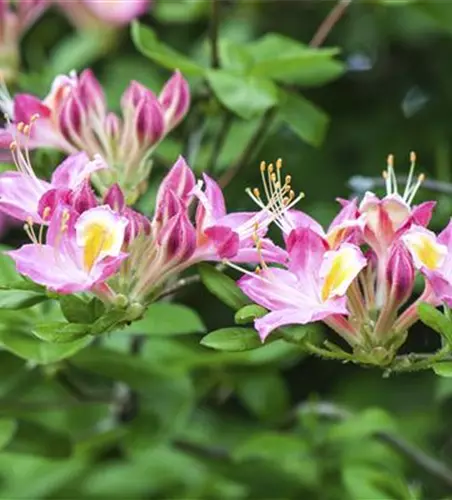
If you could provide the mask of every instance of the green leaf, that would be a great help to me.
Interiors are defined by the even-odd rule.
[[[268,77],[282,83],[290,83],[307,86],[319,86],[336,79],[344,72],[345,68],[344,64],[332,58],[339,52],[336,48],[319,49],[309,47],[287,37],[271,33],[249,46],[248,53],[254,58],[254,63],[250,70],[251,75]]]
[[[152,60],[162,66],[173,70],[178,69],[186,75],[197,76],[203,76],[205,71],[203,67],[177,51],[159,41],[152,29],[134,21],[131,26],[131,34],[133,42],[139,51]]]
[[[158,2],[153,6],[152,15],[162,23],[177,23],[186,24],[195,21],[200,18],[201,18],[209,13],[209,4],[203,0],[178,0],[180,1]]]
[[[14,435],[17,429],[17,424],[15,420],[7,418],[0,418],[0,449],[3,449],[10,442]]]
[[[202,333],[206,331],[205,326],[197,313],[188,307],[183,305],[170,303],[159,302],[150,305],[143,319],[134,323],[123,332],[128,333],[145,334],[150,336],[169,335],[176,335],[198,333]]]
[[[354,415],[331,427],[330,433],[329,435],[331,439],[338,440],[348,441],[352,439],[356,439],[360,440],[364,438],[372,435],[380,431],[392,431],[396,432],[396,427],[395,423],[389,414],[383,410],[378,408],[370,408],[358,414]]]
[[[254,304],[250,304],[243,307],[236,312],[234,319],[237,324],[246,324],[251,323],[257,318],[264,316],[268,311],[264,308],[258,305]]]
[[[96,312],[95,301],[89,301],[81,298],[76,295],[61,295],[59,299],[61,309],[66,319],[71,323],[90,324],[96,320]]]
[[[72,356],[77,352],[85,347],[90,342],[90,338],[86,337],[75,341],[62,344],[55,344],[47,343],[18,331],[4,331],[0,330],[0,344],[4,349],[24,359],[40,364],[46,364],[53,363]]]
[[[329,122],[329,118],[324,112],[302,96],[286,91],[281,91],[282,101],[281,99],[280,118],[290,127],[292,131],[309,144],[313,146],[319,146],[323,141]]]
[[[19,421],[18,426],[13,438],[6,447],[5,451],[23,454],[29,454],[35,456],[40,456],[52,458],[66,458],[70,456],[72,449],[72,445],[68,437],[65,435],[38,424],[26,421]]]
[[[49,299],[44,293],[40,292],[29,291],[21,290],[0,290],[0,309],[10,309],[14,310],[27,308]]]
[[[40,323],[35,326],[32,331],[34,335],[42,340],[53,343],[68,343],[86,336],[90,334],[90,326],[76,323],[57,322]]]
[[[296,325],[280,328],[277,330],[281,333],[281,337],[285,340],[292,343],[299,344],[305,340],[307,336],[311,337],[312,335],[316,333],[316,326],[312,325]]]
[[[91,326],[90,331],[92,335],[98,335],[109,332],[113,331],[123,324],[126,318],[126,314],[124,310],[118,310],[114,309],[107,312],[96,320]]]
[[[116,351],[92,347],[80,352],[71,359],[71,364],[73,364],[81,369],[115,380],[119,380],[123,381],[135,389],[146,389],[149,383],[149,379],[164,375],[164,371],[157,369],[144,360],[132,355],[123,353]]]
[[[443,314],[439,311],[433,306],[429,304],[425,303],[420,303],[417,309],[419,316],[422,322],[444,337],[447,342],[452,345],[452,322]]]
[[[275,420],[283,418],[287,415],[289,409],[290,397],[284,380],[278,373],[272,372],[265,372],[259,371],[259,372],[239,377],[237,385],[237,393],[244,403],[257,417],[267,420]]]
[[[249,300],[239,288],[233,279],[223,273],[211,265],[202,263],[198,267],[202,282],[210,292],[220,300],[233,309],[237,310],[251,302]]]
[[[398,477],[392,473],[372,467],[359,465],[352,465],[345,468],[342,475],[344,484],[352,499],[373,499],[400,500],[400,498],[407,498],[406,493],[407,488],[403,481]]]
[[[261,347],[262,343],[257,333],[254,329],[237,327],[233,327],[229,328],[225,328],[214,331],[205,336],[201,341],[202,345],[218,350],[231,352],[244,351]]]
[[[452,362],[438,362],[433,365],[433,369],[436,374],[443,377],[451,378],[452,376]]]
[[[209,70],[207,73],[207,79],[213,92],[221,103],[228,109],[244,119],[250,119],[257,115],[263,114],[268,109],[274,106],[278,103],[278,88],[268,79],[245,75],[239,75],[223,70]]]

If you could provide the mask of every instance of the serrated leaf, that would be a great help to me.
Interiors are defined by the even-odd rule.
[[[417,309],[419,316],[422,322],[444,337],[447,342],[452,345],[452,322],[443,314],[439,311],[433,306],[429,304],[425,303],[420,303]]]
[[[178,304],[160,302],[151,304],[145,314],[145,316],[142,320],[135,322],[124,330],[124,333],[132,333],[149,335],[149,336],[172,335],[176,335],[198,333],[202,333],[206,331],[205,326],[197,313],[193,310],[186,306]]]
[[[68,343],[86,336],[90,334],[90,326],[76,323],[58,322],[49,322],[47,323],[40,323],[33,328],[32,333],[37,337],[42,340],[53,343]]]
[[[209,70],[207,73],[207,79],[212,90],[220,102],[231,111],[242,118],[247,120],[262,114],[268,109],[274,106],[278,103],[278,89],[271,81],[263,77],[257,77],[246,75],[240,75],[224,70]]]
[[[233,279],[208,264],[203,263],[198,266],[202,282],[210,292],[220,300],[233,309],[237,310],[250,303],[250,301],[237,285]]]
[[[264,308],[258,305],[254,304],[250,304],[243,307],[237,311],[234,317],[236,324],[246,324],[251,323],[257,318],[264,316],[268,311]]]
[[[201,344],[207,347],[218,350],[231,352],[244,351],[261,347],[262,343],[257,333],[254,329],[237,327],[232,327],[230,328],[225,328],[214,331],[205,336],[201,341]]]
[[[313,146],[319,146],[323,141],[329,122],[329,117],[323,111],[301,95],[286,91],[281,90],[281,100],[280,117],[291,129],[295,133],[303,140]]]
[[[179,53],[175,50],[159,41],[152,29],[137,22],[131,24],[131,33],[132,39],[135,45],[140,52],[149,58],[162,66],[173,70],[178,69],[186,75],[201,76],[206,72],[204,68],[184,55]]]

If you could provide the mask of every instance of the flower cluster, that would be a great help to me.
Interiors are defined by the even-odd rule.
[[[0,97],[0,108],[10,118],[7,127],[0,134],[0,145],[7,147],[15,136],[22,136],[30,148],[46,147],[57,149],[67,154],[83,151],[90,155],[100,154],[111,167],[95,175],[92,180],[101,192],[105,192],[111,185],[118,183],[127,195],[128,201],[134,201],[144,187],[151,168],[150,156],[158,144],[182,119],[188,110],[190,99],[188,84],[177,70],[157,96],[138,82],[132,81],[121,98],[122,117],[108,110],[104,93],[101,85],[90,70],[85,70],[79,75],[59,76],[55,78],[49,94],[42,100],[30,94],[17,94],[13,99],[6,94]]]
[[[290,177],[283,186],[280,177],[281,162],[277,161],[276,168],[263,164],[261,168],[265,193],[270,200],[265,206],[258,190],[250,191],[250,195],[264,211],[267,206],[283,234],[286,254],[283,267],[268,266],[263,257],[255,272],[246,272],[239,282],[240,287],[253,301],[267,309],[268,313],[254,322],[263,341],[274,330],[284,325],[322,321],[341,336],[358,354],[378,356],[381,362],[389,362],[406,337],[406,331],[418,320],[417,305],[423,301],[437,306],[442,302],[452,306],[452,221],[438,237],[428,228],[435,202],[426,202],[413,207],[412,202],[424,176],[414,177],[415,156],[412,152],[410,172],[403,192],[399,191],[393,165],[393,157],[389,155],[387,168],[383,173],[387,194],[382,198],[368,191],[362,200],[339,200],[341,209],[327,230],[305,213],[292,209],[292,193],[290,189]],[[424,291],[418,299],[409,304],[417,271],[425,277]],[[257,249],[261,240],[256,235]]]
[[[32,134],[36,122],[18,128],[20,133],[10,147],[18,171],[0,174],[0,211],[22,221],[31,242],[9,253],[21,274],[57,293],[92,292],[105,302],[146,305],[157,297],[169,279],[194,264],[203,261],[220,261],[226,258],[234,262],[257,262],[261,259],[278,262],[285,258],[285,254],[264,237],[273,216],[268,207],[257,212],[227,213],[223,196],[218,184],[206,175],[200,182],[181,156],[165,177],[159,188],[154,215],[150,219],[127,205],[121,186],[115,183],[103,194],[96,193],[90,181],[91,176],[112,170],[99,154],[91,158],[84,152],[71,154],[54,172],[50,181],[39,179],[32,168],[28,151],[21,138]],[[254,248],[256,229],[261,239],[259,249]]]
[[[19,43],[21,38],[26,32],[42,14],[49,4],[49,0],[22,0],[14,2],[7,0],[0,0],[0,81],[9,81],[14,79],[17,72],[19,61]]]

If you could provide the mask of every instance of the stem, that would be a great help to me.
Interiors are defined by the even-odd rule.
[[[212,10],[211,8],[210,30],[211,58],[211,67],[215,69],[220,67],[219,45],[218,42],[220,15],[220,0],[211,0]]]
[[[320,47],[323,43],[332,29],[335,25],[340,19],[351,2],[351,0],[340,0],[330,12],[320,25],[313,37],[309,45],[314,48]]]

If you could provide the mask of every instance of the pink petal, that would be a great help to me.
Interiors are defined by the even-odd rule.
[[[83,0],[83,2],[91,11],[95,16],[104,21],[118,25],[126,25],[136,18],[147,12],[150,6],[151,0]]]
[[[72,155],[67,158],[57,167],[52,176],[51,182],[54,187],[59,188],[64,188],[75,189],[92,173],[98,170],[108,168],[108,166],[99,155],[96,156],[91,162],[85,152],[80,152]]]
[[[436,201],[429,201],[413,207],[411,215],[414,223],[418,225],[426,227],[429,223],[432,217],[433,211],[436,205]]]
[[[27,124],[29,123],[32,116],[38,114],[41,119],[48,119],[51,115],[51,111],[41,100],[34,96],[29,94],[17,94],[14,98],[14,121],[16,124],[20,122]]]
[[[35,179],[21,172],[7,172],[0,175],[0,210],[5,213],[17,219],[25,221],[28,217],[32,218],[34,222],[41,222],[42,220],[38,213],[39,200],[44,193],[52,187],[47,182]]]
[[[220,259],[231,259],[235,257],[240,247],[240,242],[238,234],[229,228],[222,226],[213,226],[206,229],[204,233],[207,236],[214,246],[217,254]]]
[[[287,244],[287,249],[289,253],[289,269],[297,275],[302,283],[304,281],[310,282],[318,277],[319,270],[321,266],[325,252],[329,249],[327,242],[318,234],[308,227],[294,229],[289,236]]]

